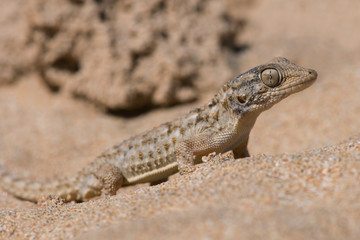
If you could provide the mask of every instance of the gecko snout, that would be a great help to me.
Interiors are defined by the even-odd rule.
[[[316,71],[312,69],[310,69],[308,71],[309,75],[310,75],[314,78],[312,79],[316,79],[318,75]]]

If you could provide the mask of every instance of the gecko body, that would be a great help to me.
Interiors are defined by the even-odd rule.
[[[201,157],[213,152],[220,153],[232,150],[236,159],[249,156],[247,145],[250,132],[259,114],[283,99],[310,86],[318,78],[315,70],[300,67],[283,58],[278,57],[265,64],[256,67],[238,76],[226,83],[208,104],[193,110],[187,114],[179,117],[173,121],[165,123],[151,130],[135,136],[124,141],[98,156],[95,160],[73,177],[42,184],[15,177],[0,167],[0,179],[1,187],[18,198],[36,202],[41,197],[45,195],[55,195],[67,201],[84,201],[102,194],[114,195],[121,186],[147,182],[156,183],[166,180],[168,176],[178,171],[183,174],[194,170],[194,164],[201,161]]]

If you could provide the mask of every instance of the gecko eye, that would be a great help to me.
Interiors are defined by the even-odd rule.
[[[261,72],[261,79],[265,85],[270,86],[268,87],[273,87],[277,86],[280,82],[280,77],[278,71],[275,69],[265,69],[265,70]]]

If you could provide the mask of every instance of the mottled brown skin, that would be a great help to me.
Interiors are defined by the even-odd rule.
[[[165,123],[156,128],[128,139],[97,157],[92,163],[81,171],[73,178],[57,181],[47,184],[39,184],[16,178],[0,167],[0,175],[1,187],[18,198],[35,201],[46,195],[55,195],[67,201],[84,201],[101,194],[114,195],[120,186],[146,182],[156,183],[166,180],[168,176],[178,171],[182,174],[193,171],[194,164],[201,161],[201,157],[213,152],[220,153],[232,150],[236,159],[249,156],[247,145],[250,132],[259,114],[283,99],[310,86],[317,78],[316,71],[300,67],[283,58],[275,58],[269,63],[256,67],[226,83],[209,103],[171,122]]]

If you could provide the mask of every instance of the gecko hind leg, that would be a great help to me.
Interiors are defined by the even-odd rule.
[[[124,179],[121,170],[117,167],[109,163],[102,163],[104,164],[100,164],[98,168],[93,173],[95,177],[103,182],[103,184],[102,193],[106,195],[115,195],[117,190],[123,185]]]

